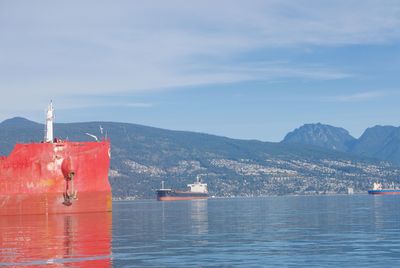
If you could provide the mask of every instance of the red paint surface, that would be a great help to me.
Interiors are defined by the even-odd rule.
[[[55,143],[41,143],[17,144],[14,149],[8,157],[0,157],[0,215],[31,214],[64,213],[111,211],[112,206],[110,185],[108,179],[108,174],[110,159],[110,142],[107,140],[99,142],[79,142],[59,141]],[[77,193],[77,199],[72,201],[72,206],[67,206],[63,204],[64,199],[63,194],[66,190],[66,175],[70,172],[74,172],[74,189]]]

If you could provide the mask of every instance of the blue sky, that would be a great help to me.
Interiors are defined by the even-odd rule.
[[[400,1],[310,1],[241,0],[235,1],[101,1],[40,1],[0,0],[0,121],[15,116],[22,116],[38,122],[43,122],[45,108],[51,98],[55,104],[57,122],[108,121],[130,122],[170,129],[197,131],[236,138],[280,141],[286,133],[306,123],[318,122],[344,127],[357,138],[368,127],[378,124],[400,125]]]

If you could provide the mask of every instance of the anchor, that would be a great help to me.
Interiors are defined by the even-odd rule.
[[[74,172],[70,172],[65,178],[66,182],[66,189],[64,193],[63,194],[64,200],[63,204],[67,206],[71,206],[72,205],[72,201],[77,200],[77,191],[74,190],[74,181],[73,179],[75,174]],[[71,189],[69,189],[69,184],[71,184]]]

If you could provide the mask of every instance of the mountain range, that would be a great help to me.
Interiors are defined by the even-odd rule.
[[[379,126],[379,125],[366,129],[364,133],[357,139],[351,136],[348,131],[344,129],[318,123],[319,124],[306,124],[299,128],[287,134],[281,143],[293,144],[313,145],[328,149],[350,153],[356,155],[379,159],[394,162],[392,163],[400,164],[400,127],[388,126]]]
[[[85,141],[93,140],[87,133],[100,136],[100,125],[112,142],[110,176],[114,199],[139,198],[154,198],[154,192],[164,180],[167,187],[176,188],[185,188],[186,184],[193,182],[198,174],[209,186],[210,194],[217,196],[251,196],[293,194],[315,194],[346,193],[348,188],[353,188],[355,192],[365,192],[376,179],[385,184],[400,185],[399,151],[398,128],[392,127],[376,127],[369,129],[358,139],[352,138],[346,130],[320,124],[308,124],[290,133],[279,143],[234,139],[201,133],[168,130],[134,124],[111,122],[87,122],[83,123],[59,123],[54,126],[55,136],[63,139]],[[16,142],[42,141],[44,133],[44,125],[18,117],[3,121],[0,125],[0,155],[9,155]]]

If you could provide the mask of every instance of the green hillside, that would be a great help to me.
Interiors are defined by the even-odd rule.
[[[108,122],[90,122],[84,123],[54,124],[55,136],[64,139],[85,141],[94,139],[84,133],[100,136],[100,125],[112,142],[110,180],[115,198],[153,198],[155,189],[159,188],[163,179],[168,187],[177,188],[184,188],[187,183],[191,183],[199,173],[208,184],[211,195],[222,196],[252,196],[278,194],[309,194],[346,193],[349,186],[362,193],[376,180],[397,184],[400,173],[397,167],[388,163],[309,145],[264,142],[253,140],[240,140],[199,133],[167,130],[133,124]],[[16,118],[0,123],[0,153],[7,156],[16,142],[28,142],[42,139],[44,126],[21,118]]]

